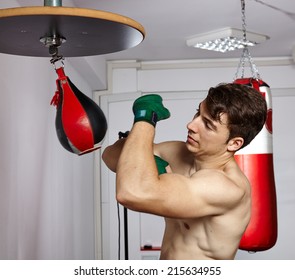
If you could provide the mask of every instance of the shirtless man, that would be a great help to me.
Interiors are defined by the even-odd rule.
[[[103,159],[107,166],[116,173],[116,197],[119,203],[132,210],[163,216],[166,224],[161,249],[161,259],[234,259],[241,238],[249,222],[251,205],[251,192],[249,182],[235,161],[234,156],[235,152],[249,144],[262,128],[266,119],[266,103],[260,93],[253,89],[243,85],[231,84],[222,84],[210,89],[207,96],[200,104],[197,112],[191,121],[187,125],[188,133],[186,142],[173,141],[154,144],[156,122],[169,117],[169,111],[163,106],[161,97],[157,95],[148,95],[141,97],[134,102],[133,109],[135,117],[132,129],[127,138],[119,140],[104,150]],[[167,173],[159,172],[167,164]],[[154,154],[161,158],[156,160]]]

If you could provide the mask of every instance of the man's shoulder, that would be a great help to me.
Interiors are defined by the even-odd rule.
[[[181,151],[186,149],[186,145],[185,142],[181,141],[166,141],[164,142],[158,143],[154,145],[154,150],[155,154],[160,155],[158,156],[164,155],[168,153],[174,152]]]
[[[205,185],[214,187],[215,194],[220,193],[225,193],[229,196],[237,197],[242,197],[247,191],[248,186],[248,181],[244,177],[236,176],[232,176],[225,172],[221,170],[215,169],[201,169],[193,174],[192,179],[200,184],[200,182]]]
[[[157,146],[185,146],[185,142],[183,141],[178,140],[175,140],[171,141],[165,141],[155,144]]]

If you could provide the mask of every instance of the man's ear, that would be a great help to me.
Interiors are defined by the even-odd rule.
[[[242,147],[244,143],[244,139],[241,137],[235,137],[231,139],[230,139],[228,143],[228,151],[234,152],[238,150]]]

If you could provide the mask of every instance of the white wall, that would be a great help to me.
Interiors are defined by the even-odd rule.
[[[60,144],[57,138],[55,130],[55,107],[49,105],[56,89],[55,81],[57,76],[48,58],[37,58],[0,54],[0,129],[1,133],[0,142],[1,151],[0,170],[0,259],[93,259],[99,256],[99,245],[95,244],[97,229],[95,222],[100,215],[99,210],[94,204],[94,196],[100,195],[94,190],[94,179],[93,158],[99,151],[79,157],[66,151]],[[104,56],[94,56],[90,58],[70,58],[65,60],[65,71],[72,81],[82,92],[91,97],[93,90],[106,89],[106,65]],[[23,6],[25,1],[13,0],[0,2],[0,8],[9,8]],[[72,6],[71,0],[65,0],[65,5]],[[37,5],[44,5],[41,1],[35,1]]]
[[[104,102],[104,109],[112,114],[107,113],[110,128],[104,146],[115,139],[118,131],[128,129],[130,121],[130,112],[125,112],[131,98],[143,92],[147,93],[156,92],[167,98],[172,94],[180,99],[182,94],[204,92],[210,87],[222,82],[231,82],[235,75],[238,62],[225,60],[217,62],[205,61],[137,62],[109,62],[109,83],[107,92],[100,92],[96,94],[108,94],[101,98]],[[293,185],[295,178],[294,170],[295,158],[295,149],[292,140],[295,136],[295,127],[291,125],[294,118],[292,111],[295,105],[295,67],[291,64],[289,59],[257,59],[258,70],[262,79],[270,85],[273,93],[273,108],[274,112],[273,121],[274,133],[273,137],[274,147],[275,172],[278,206],[278,220],[279,228],[277,245],[268,251],[252,254],[247,252],[239,251],[236,259],[295,259],[295,247],[292,241],[295,231],[295,223],[292,219],[292,213],[295,213],[295,189]],[[104,213],[107,219],[111,217],[112,222],[107,224],[103,231],[112,235],[104,235],[103,242],[106,248],[105,258],[116,258],[117,232],[116,214],[113,191],[114,187],[113,174],[109,173],[102,163],[102,189],[106,192],[108,197],[103,202]],[[130,240],[130,251],[134,253],[130,258],[143,258],[148,257],[138,249],[142,238],[147,239],[151,237],[151,242],[157,243],[160,239],[153,236],[153,232],[148,230],[155,228],[155,220],[150,221],[139,214],[130,213],[133,221],[129,221],[129,230],[132,236]],[[151,224],[142,226],[142,218],[146,222]],[[186,107],[178,109],[185,111]],[[179,108],[170,108],[175,111]],[[161,228],[161,222],[157,225]],[[156,257],[155,253],[150,257]]]
[[[93,198],[94,194],[93,181],[93,154],[86,155],[79,157],[66,151],[58,141],[55,130],[55,107],[49,105],[56,88],[55,80],[57,76],[48,58],[35,58],[0,54],[0,83],[1,87],[0,96],[0,129],[1,133],[0,142],[1,151],[0,172],[0,259],[94,259],[95,255],[94,211]],[[82,92],[92,95],[91,89],[66,59],[65,64],[65,72]]]

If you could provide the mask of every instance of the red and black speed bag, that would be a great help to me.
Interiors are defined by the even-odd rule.
[[[56,106],[57,110],[55,122],[55,125],[58,138],[62,146],[67,150],[73,153],[80,155],[91,152],[101,147],[101,143],[105,136],[107,129],[107,122],[105,116],[99,106],[95,102],[80,91],[70,80],[65,74],[63,67],[56,69],[59,78],[56,81],[57,89],[51,103],[52,105]]]

